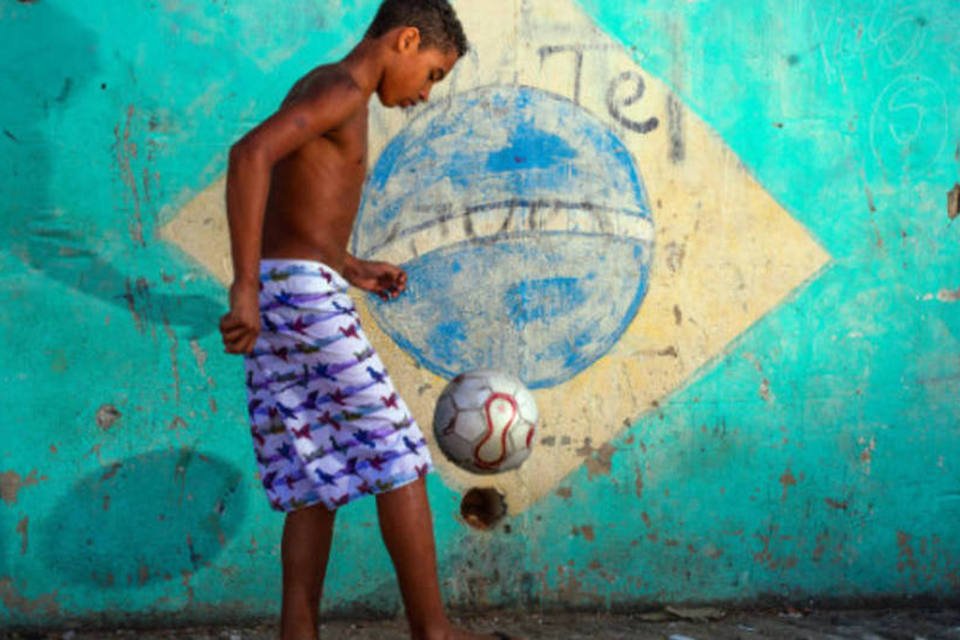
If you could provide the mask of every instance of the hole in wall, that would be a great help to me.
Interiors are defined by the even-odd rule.
[[[465,494],[461,503],[461,516],[472,527],[482,530],[489,530],[495,527],[507,514],[507,507],[504,494],[493,488],[472,488]]]
[[[947,193],[948,202],[948,206],[947,210],[949,219],[953,220],[955,218],[960,214],[960,183],[958,183]]]

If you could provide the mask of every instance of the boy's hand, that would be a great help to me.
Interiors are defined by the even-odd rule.
[[[259,284],[242,284],[234,282],[230,290],[230,311],[220,319],[220,329],[225,349],[229,353],[239,354],[248,353],[252,350],[260,331],[259,292]]]
[[[385,300],[399,296],[406,288],[407,276],[404,270],[395,265],[384,262],[376,262],[366,261],[355,258],[349,261],[348,267],[344,271],[344,276],[353,286],[376,294],[381,298]]]

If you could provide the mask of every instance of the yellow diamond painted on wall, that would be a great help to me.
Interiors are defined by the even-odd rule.
[[[493,486],[505,494],[510,513],[520,513],[546,494],[588,457],[675,389],[828,262],[830,257],[751,177],[723,141],[656,78],[645,72],[622,46],[600,31],[575,3],[565,0],[475,0],[455,3],[471,42],[470,52],[424,106],[406,112],[371,106],[370,173],[355,229],[352,251],[361,258],[387,260],[403,265],[410,275],[409,292],[389,304],[355,295],[368,332],[429,439],[435,401],[449,378],[463,369],[489,365],[517,374],[534,389],[542,420],[533,454],[519,470],[494,476],[475,476],[452,466],[431,443],[441,477],[456,490]],[[225,283],[231,278],[222,179],[197,195],[162,232]]]

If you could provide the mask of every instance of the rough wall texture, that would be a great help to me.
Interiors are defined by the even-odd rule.
[[[675,601],[752,601],[764,597],[955,596],[960,588],[960,403],[960,233],[949,217],[947,193],[959,179],[957,6],[941,2],[607,2],[599,0],[460,0],[457,4],[474,47],[428,105],[408,115],[373,109],[370,176],[352,247],[359,255],[401,261],[411,273],[411,292],[393,305],[361,300],[369,329],[420,421],[429,425],[432,404],[451,372],[484,364],[519,371],[534,389],[544,417],[534,455],[517,473],[478,478],[444,465],[429,479],[445,594],[459,606],[604,606]],[[280,517],[270,511],[254,476],[239,361],[221,354],[216,327],[227,277],[221,180],[228,144],[273,109],[289,84],[312,65],[344,55],[375,11],[375,1],[334,2],[124,3],[43,1],[6,3],[0,10],[3,115],[0,252],[0,343],[4,439],[0,449],[0,616],[3,626],[158,617],[188,621],[272,615],[278,603]],[[400,602],[370,502],[359,502],[339,516],[325,609],[394,612]],[[472,528],[460,514],[462,495],[470,487],[492,487],[504,494],[509,513],[489,531]]]

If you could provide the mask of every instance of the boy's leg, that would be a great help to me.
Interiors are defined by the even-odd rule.
[[[332,538],[336,511],[331,511],[321,504],[289,512],[286,516],[281,544],[283,583],[281,621],[281,640],[315,640],[318,636],[318,611]]]
[[[431,628],[438,627],[444,629],[449,627],[442,604],[438,583],[432,517],[426,495],[425,481],[421,478],[398,489],[377,495],[377,507],[382,536],[395,567],[408,619],[414,637],[424,637]]]
[[[398,489],[376,495],[381,530],[386,546],[394,564],[412,636],[419,640],[489,638],[492,636],[479,635],[453,628],[446,616],[441,599],[438,581],[432,517],[427,497],[424,478],[419,479]]]

